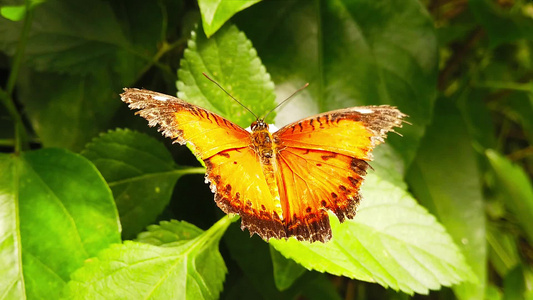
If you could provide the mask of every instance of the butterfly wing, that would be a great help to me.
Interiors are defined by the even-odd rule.
[[[210,157],[222,151],[247,147],[250,142],[250,134],[246,130],[218,115],[174,97],[167,95],[147,90],[130,88],[125,90],[121,97],[122,101],[128,103],[131,109],[139,109],[138,114],[149,121],[149,126],[159,125],[159,130],[165,136],[173,139],[180,144],[188,143],[192,148],[195,155],[203,159]]]
[[[333,111],[308,118],[286,126],[272,135],[278,146],[277,160],[278,164],[277,182],[280,189],[280,195],[288,236],[296,236],[299,240],[320,241],[325,242],[331,238],[331,231],[327,211],[332,211],[342,223],[346,218],[353,218],[360,199],[359,189],[369,166],[367,162],[372,159],[371,151],[378,144],[384,142],[387,132],[392,131],[394,127],[401,127],[405,115],[395,108],[387,106],[366,106]]]
[[[222,210],[227,213],[238,213],[241,217],[241,230],[247,228],[252,236],[255,232],[264,239],[267,240],[273,237],[278,239],[286,237],[286,232],[284,224],[281,219],[282,215],[282,207],[274,204],[280,202],[274,200],[274,195],[267,183],[266,179],[258,159],[254,150],[250,148],[241,148],[222,152],[205,160],[207,168],[207,177],[211,182],[211,188],[215,195],[215,201]]]
[[[251,135],[247,131],[218,115],[174,97],[146,90],[136,89],[126,89],[121,96],[123,101],[129,104],[130,109],[139,109],[138,114],[148,120],[150,126],[159,125],[159,130],[166,136],[174,139],[181,144],[188,143],[197,157],[202,158],[206,166],[206,180],[211,183],[211,188],[215,195],[215,200],[218,206],[226,213],[237,213],[242,217],[241,227],[249,229],[250,233],[257,233],[262,237],[267,239],[271,237],[281,238],[285,236],[285,231],[280,219],[281,213],[281,207],[275,206],[271,191],[265,179],[256,153],[251,147]]]

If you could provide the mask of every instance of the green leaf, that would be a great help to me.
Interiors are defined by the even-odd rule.
[[[103,72],[97,76],[71,76],[29,71],[23,73],[18,83],[20,101],[24,104],[28,116],[43,146],[48,147],[58,147],[67,148],[74,151],[80,151],[86,143],[107,127],[116,110],[122,104],[117,99],[117,94],[109,83],[114,81],[109,73]]]
[[[26,12],[26,8],[25,5],[20,5],[16,6],[4,6],[0,7],[0,15],[5,18],[9,20],[14,22],[22,20],[24,17]]]
[[[272,260],[274,280],[276,285],[277,289],[281,291],[285,290],[291,286],[299,277],[305,273],[305,268],[298,264],[292,260],[286,258],[277,251],[274,247],[270,246],[270,251]]]
[[[438,99],[433,122],[427,130],[426,135],[422,141],[418,154],[407,176],[407,181],[412,189],[415,196],[428,210],[436,215],[440,222],[444,225],[463,252],[468,262],[479,279],[477,283],[467,283],[453,288],[459,299],[481,298],[485,290],[485,282],[487,274],[486,263],[487,256],[484,205],[476,154],[472,146],[472,140],[468,133],[468,128],[463,120],[459,111],[448,99]]]
[[[273,85],[267,72],[251,43],[235,26],[225,26],[208,40],[200,30],[196,30],[191,34],[191,38],[188,42],[188,46],[180,63],[181,67],[178,72],[179,81],[177,85],[179,91],[177,97],[217,113],[244,127],[248,127],[256,119],[253,115],[229,97],[217,86],[205,78],[202,74],[204,72],[214,79],[232,95],[259,117],[275,106],[274,101]]]
[[[319,112],[358,105],[387,104],[396,106],[411,117],[407,120],[413,124],[399,130],[403,137],[391,136],[387,142],[398,156],[393,165],[401,174],[414,156],[425,127],[429,123],[436,93],[435,85],[437,76],[437,42],[433,22],[420,2],[416,0],[375,1],[371,0],[305,1],[262,1],[235,17],[236,24],[244,30],[256,48],[275,83],[278,99],[283,99],[307,82],[311,83],[308,88],[288,104],[279,110],[276,123],[279,127]],[[381,157],[376,155],[376,162]]]
[[[250,237],[248,232],[243,232],[239,227],[235,224],[229,227],[227,232],[224,236],[224,242],[229,251],[232,258],[237,264],[244,275],[246,279],[246,298],[253,298],[276,299],[285,300],[294,299],[299,291],[294,285],[287,290],[281,291],[277,288],[275,283],[272,257],[269,249],[269,245],[256,235]],[[239,296],[243,294],[242,288],[233,293]],[[301,277],[303,278],[311,272],[308,272]],[[231,299],[236,297],[228,297]]]
[[[111,244],[120,241],[120,226],[111,193],[101,176],[93,165],[82,156],[58,149],[45,149],[24,153],[19,156],[0,154],[0,161],[3,177],[0,183],[2,194],[2,205],[9,214],[2,213],[0,223],[6,224],[2,248],[11,253],[1,259],[8,259],[1,269],[15,276],[3,277],[1,286],[3,295],[20,295],[22,289],[26,289],[26,296],[31,298],[56,299],[73,271],[82,266],[84,260],[94,255]],[[21,279],[23,269],[24,284]],[[7,290],[5,283],[10,282]],[[20,258],[22,256],[22,270]]]
[[[342,297],[334,284],[334,281],[328,276],[321,274],[321,276],[317,276],[313,281],[308,281],[304,289],[302,289],[302,295],[304,299],[315,300],[337,300],[346,299]]]
[[[0,293],[2,299],[24,299],[26,295],[24,284],[22,260],[21,258],[22,252],[19,217],[18,214],[18,209],[20,197],[19,192],[19,182],[20,162],[18,158],[14,156],[5,154],[0,154],[0,192],[0,237],[0,266]]]
[[[492,284],[489,284],[487,287],[484,297],[484,299],[489,300],[501,300],[503,299],[502,294],[499,288],[499,287],[496,286]]]
[[[520,257],[518,253],[516,238],[506,230],[502,230],[494,224],[490,224],[488,227],[486,240],[489,246],[489,256],[490,262],[500,277],[504,278],[508,272],[520,263]]]
[[[458,100],[457,105],[463,117],[469,133],[476,149],[483,149],[496,147],[496,136],[492,116],[484,102],[486,94],[477,90],[469,90],[462,95]]]
[[[26,6],[25,4],[23,5],[5,5],[1,7],[0,8],[0,15],[9,20],[15,22],[23,20],[26,13]],[[37,5],[41,3],[45,2],[45,0],[30,0],[30,8],[32,9]]]
[[[522,93],[520,92],[514,93],[506,97],[505,106],[499,107],[495,109],[504,113],[507,118],[517,123],[522,127],[525,134],[528,139],[530,144],[533,143],[533,118],[530,117],[533,115],[533,81],[531,84],[532,91],[529,93]]]
[[[148,231],[140,233],[137,238],[137,241],[154,245],[159,246],[185,240],[190,240],[197,237],[203,233],[203,231],[197,227],[189,223],[182,221],[170,220],[172,221],[163,221],[158,225],[151,225],[147,227]]]
[[[507,206],[511,211],[519,222],[525,233],[530,243],[533,243],[533,218],[533,187],[529,178],[523,169],[498,153],[492,150],[487,150],[486,155],[496,176],[498,187],[505,196],[503,198]]]
[[[406,192],[385,181],[370,174],[367,179],[363,188],[364,200],[361,204],[356,217],[340,225],[335,217],[330,218],[334,238],[328,243],[302,243],[292,238],[287,241],[279,240],[270,240],[270,244],[287,257],[292,259],[307,268],[336,275],[340,275],[365,281],[376,282],[384,286],[411,294],[415,292],[425,294],[431,289],[439,289],[442,285],[449,286],[465,280],[474,280],[475,276],[466,264],[462,255],[442,226]]]
[[[198,0],[198,4],[201,12],[202,19],[202,23],[204,30],[206,36],[209,37],[215,33],[220,27],[235,14],[240,11],[262,0],[250,0],[234,1],[212,0]]]
[[[505,276],[503,284],[504,294],[504,299],[526,299],[526,285],[524,275],[524,269],[520,264],[514,268]]]
[[[183,299],[218,299],[227,270],[218,249],[218,242],[231,221],[229,217],[224,217],[205,232],[191,239],[161,247],[143,243],[127,241],[122,245],[114,245],[110,248],[100,253],[98,257],[88,261],[85,266],[72,275],[72,280],[68,285],[66,294],[73,299],[85,299],[98,298],[104,295],[110,299],[126,298]]]
[[[169,203],[176,181],[183,175],[189,173],[204,173],[204,168],[178,168],[175,164],[172,157],[164,145],[148,135],[127,130],[116,130],[102,134],[87,145],[82,154],[94,163],[107,181],[113,192],[123,227],[123,236],[127,239],[134,237],[147,226],[155,221]]]
[[[482,25],[489,35],[491,46],[494,47],[504,43],[515,41],[524,38],[533,40],[533,20],[526,13],[528,4],[531,8],[531,4],[522,3],[518,1],[514,9],[507,9],[499,6],[498,2],[486,0],[470,0],[469,5],[472,12],[478,21]]]
[[[57,0],[49,0],[34,7],[33,18],[24,56],[27,63],[33,68],[39,71],[52,71],[73,74],[97,74],[104,70],[123,71],[122,76],[128,76],[126,71],[132,71],[131,67],[138,68],[149,63],[151,59],[150,54],[138,51],[127,38],[121,26],[123,20],[127,25],[128,19],[120,20],[116,17],[111,5],[104,1],[76,2]],[[14,55],[19,43],[23,22],[14,22],[0,18],[0,48],[9,55]],[[154,34],[155,38],[160,38],[159,34]],[[143,62],[138,62],[140,58]]]
[[[100,132],[110,128],[109,122],[121,104],[117,99],[119,91],[125,86],[131,85],[153,62],[158,43],[162,37],[161,15],[162,7],[154,1],[147,1],[142,5],[130,5],[125,9],[115,2],[117,14],[110,3],[98,0],[78,3],[60,0],[50,0],[34,8],[33,20],[26,47],[23,65],[29,67],[20,73],[17,81],[20,100],[28,110],[28,117],[38,136],[38,141],[47,147],[62,147],[78,151],[88,142]],[[0,49],[13,56],[21,40],[22,24],[16,23],[0,18]],[[142,16],[131,7],[138,7],[143,10]],[[150,25],[143,25],[142,20],[151,22]],[[132,26],[142,26],[142,30]]]

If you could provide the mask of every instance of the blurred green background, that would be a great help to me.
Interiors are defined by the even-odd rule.
[[[67,297],[84,296],[73,282],[90,282],[88,267],[73,275],[88,259],[102,253],[100,261],[126,261],[112,256],[114,244],[137,237],[150,224],[172,219],[187,221],[206,231],[184,224],[160,225],[171,238],[152,227],[138,241],[156,245],[205,238],[222,215],[202,177],[202,167],[187,148],[174,145],[137,117],[118,99],[123,87],[141,87],[176,96],[218,113],[246,128],[253,118],[200,75],[206,71],[257,114],[262,114],[308,81],[311,86],[273,115],[277,127],[320,112],[357,105],[390,104],[409,115],[409,123],[376,150],[375,173],[399,189],[408,191],[449,233],[477,280],[443,288],[466,278],[436,280],[439,284],[422,283],[421,290],[434,289],[428,295],[411,294],[418,290],[394,275],[381,281],[379,276],[363,281],[306,270],[256,237],[250,239],[238,229],[239,221],[230,226],[217,252],[219,234],[207,247],[194,253],[200,257],[209,256],[217,271],[192,273],[206,282],[197,298],[249,299],[255,297],[286,299],[533,299],[533,188],[531,182],[533,158],[533,2],[525,0],[446,0],[423,1],[319,0],[249,1],[185,0],[129,1],[1,0],[0,5],[0,146],[0,255],[1,273],[0,299],[57,298],[68,284]],[[126,297],[110,284],[108,298]],[[135,244],[136,257],[149,248]],[[157,255],[173,258],[173,254],[157,248]],[[173,293],[150,297],[182,297]],[[163,270],[152,265],[149,271]]]

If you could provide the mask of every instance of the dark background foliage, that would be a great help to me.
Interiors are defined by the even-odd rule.
[[[533,189],[531,183],[533,167],[533,2],[525,0],[406,0],[380,1],[365,0],[207,1],[169,0],[147,1],[4,1],[0,1],[0,168],[0,293],[2,299],[43,298],[148,298],[383,299],[517,299],[533,297]],[[200,74],[206,71],[257,114],[263,114],[308,81],[311,86],[270,117],[279,126],[319,112],[359,105],[390,104],[410,115],[410,125],[399,130],[403,137],[393,135],[375,151],[374,171],[364,186],[365,201],[357,218],[342,225],[333,222],[335,243],[321,245],[276,241],[267,243],[240,230],[236,218],[224,218],[203,178],[204,169],[187,148],[173,145],[136,116],[118,99],[123,87],[142,87],[176,96],[218,113],[246,128],[254,118]]]

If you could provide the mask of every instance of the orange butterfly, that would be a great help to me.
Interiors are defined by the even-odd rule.
[[[209,182],[217,204],[225,213],[237,213],[242,217],[241,229],[248,228],[251,234],[256,233],[265,240],[287,238],[293,236],[299,240],[327,242],[331,237],[331,229],[327,211],[332,211],[341,222],[354,217],[361,198],[359,191],[371,158],[371,152],[375,146],[383,142],[387,132],[402,126],[402,119],[407,116],[391,106],[365,106],[336,110],[310,117],[288,125],[273,133],[269,132],[269,126],[261,118],[252,123],[250,132],[216,114],[174,97],[143,89],[124,89],[121,99],[132,109],[141,109],[136,113],[149,121],[149,126],[160,125],[159,131],[181,144],[187,143],[192,147],[194,154],[206,163],[206,183]]]

